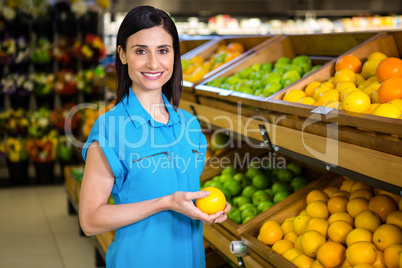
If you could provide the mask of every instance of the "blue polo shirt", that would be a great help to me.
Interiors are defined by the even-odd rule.
[[[116,204],[122,204],[138,202],[172,194],[177,191],[200,191],[199,177],[203,170],[206,147],[206,139],[196,118],[180,108],[176,112],[163,94],[164,103],[169,113],[169,122],[165,124],[155,121],[141,105],[131,88],[128,95],[112,109],[99,117],[93,127],[83,149],[82,154],[85,161],[88,147],[93,141],[98,141],[109,163],[115,177],[112,195]],[[194,220],[182,214],[170,210],[157,213],[140,221],[118,229],[113,243],[109,246],[106,256],[107,267],[127,268],[138,267],[184,267],[205,267],[205,255],[204,251],[202,221]]]

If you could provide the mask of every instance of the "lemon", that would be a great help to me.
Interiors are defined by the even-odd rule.
[[[393,105],[398,108],[402,113],[402,99],[395,99],[388,102],[388,103]]]
[[[356,83],[357,80],[355,72],[352,71],[352,70],[345,68],[347,69],[342,69],[336,72],[334,76],[334,80],[335,84],[337,84],[343,81],[349,81],[355,83]]]
[[[343,100],[347,94],[349,94],[351,92],[358,90],[356,87],[347,87],[349,88],[345,88],[341,91],[340,96],[340,98],[343,102]]]
[[[207,187],[201,190],[204,191],[209,191],[210,193],[207,197],[199,199],[197,199],[195,203],[198,208],[205,213],[210,214],[214,214],[225,209],[226,204],[226,200],[225,196],[222,191],[215,187]]]
[[[340,92],[344,89],[349,87],[353,87],[356,88],[356,84],[352,82],[348,81],[343,81],[341,82],[336,85],[336,89]]]
[[[318,98],[318,101],[320,101],[324,103],[331,101],[339,101],[339,95],[338,90],[334,89],[329,89],[331,90],[327,90],[321,93]]]
[[[376,107],[371,114],[379,116],[387,117],[392,118],[397,118],[401,117],[402,113],[397,107],[389,103],[383,103],[385,104],[381,104]]]
[[[315,100],[311,97],[305,97],[301,99],[300,98],[299,103],[309,105],[311,105],[315,103]]]
[[[314,81],[310,83],[306,86],[305,90],[304,90],[307,97],[312,97],[315,90],[316,89],[320,86],[321,86],[322,83],[318,81]]]
[[[305,98],[306,96],[305,92],[301,90],[297,89],[293,89],[287,92],[286,93],[283,98],[284,101],[294,102],[296,103],[300,101],[300,99]]]
[[[304,253],[305,254],[310,257],[316,257],[317,252],[319,247],[325,243],[326,242],[326,238],[319,232],[314,230],[310,230],[305,232],[302,236],[300,243],[302,249]]]
[[[382,59],[370,59],[372,60],[368,60],[363,64],[362,68],[362,72],[361,73],[365,79],[367,79],[371,77],[376,75],[376,69],[379,63]]]
[[[368,95],[364,92],[360,90],[356,90],[351,92],[344,97],[343,102],[343,110],[353,112],[361,113],[368,110],[370,108],[371,102],[371,101]]]
[[[357,242],[361,241],[372,242],[372,234],[369,230],[361,228],[356,228],[349,232],[349,233],[346,238],[346,243],[348,247],[354,243]]]
[[[316,89],[314,92],[312,97],[316,100],[318,100],[320,94],[325,91],[328,90],[329,90],[331,89],[323,85],[322,85],[317,88]]]
[[[387,55],[381,52],[374,52],[370,54],[368,58],[368,60],[375,60],[373,59],[381,60],[387,58]]]

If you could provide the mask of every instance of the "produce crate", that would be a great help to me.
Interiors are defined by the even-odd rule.
[[[65,166],[64,169],[65,187],[73,203],[78,205],[79,201],[80,190],[81,184],[76,180],[71,171],[72,171],[72,169],[79,167],[77,166]]]
[[[295,35],[283,36],[274,40],[263,47],[261,47],[238,61],[227,68],[223,70],[219,70],[195,86],[195,92],[201,104],[211,105],[225,109],[232,112],[238,110],[238,106],[242,105],[241,114],[248,116],[250,109],[254,111],[257,109],[266,109],[266,101],[273,97],[270,96],[266,98],[210,86],[206,84],[216,78],[227,77],[236,73],[245,67],[249,67],[256,63],[276,62],[281,57],[286,57],[293,58],[300,55],[306,55],[311,59],[313,64],[317,64],[322,65],[336,59],[339,55],[356,46],[373,36],[375,33],[342,33],[334,34]],[[284,89],[292,87],[292,84]]]
[[[306,196],[311,190],[318,189],[322,190],[327,187],[334,186],[339,188],[342,183],[344,177],[331,173],[327,173],[318,180],[316,184],[307,191],[290,202],[282,206],[280,210],[278,210],[274,213],[272,213],[263,220],[253,226],[247,232],[243,233],[241,238],[247,247],[254,251],[269,263],[275,267],[298,267],[274,251],[268,246],[257,239],[261,227],[266,220],[274,220],[281,224],[282,224],[284,220],[290,217],[299,215],[300,212],[306,208]]]
[[[209,43],[214,41],[218,37],[206,37],[202,36],[200,37],[196,37],[182,38],[180,41],[180,54],[184,57],[190,57],[200,49],[203,49],[204,46],[209,46]]]
[[[313,105],[308,105],[283,101],[282,98],[286,92],[292,89],[304,89],[311,81],[327,81],[335,72],[335,61],[330,62],[319,70],[304,79],[297,82],[290,87],[286,88],[274,95],[264,103],[266,110],[277,112],[293,118],[299,122],[297,128],[302,130],[303,123],[309,120],[315,123],[318,127],[312,132],[323,136],[327,136],[326,129],[328,125],[336,123],[338,128],[338,140],[387,153],[399,156],[402,156],[402,144],[401,140],[402,134],[402,121],[399,119],[395,119],[365,114],[353,113],[335,109],[330,112],[326,115],[312,112],[318,107]],[[380,33],[352,49],[339,56],[350,54],[357,56],[362,62],[366,61],[370,54],[377,51],[385,53],[388,57],[402,57],[402,31],[396,32],[386,32]]]

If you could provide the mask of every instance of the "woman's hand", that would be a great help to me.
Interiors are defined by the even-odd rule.
[[[227,219],[227,214],[231,208],[230,204],[226,203],[226,206],[224,210],[210,215],[201,211],[198,207],[196,207],[193,201],[195,199],[199,199],[207,197],[210,193],[208,191],[188,192],[183,192],[179,191],[174,193],[170,196],[171,200],[170,199],[171,209],[175,211],[185,215],[193,219],[197,219],[202,221],[202,222],[207,224],[220,223]]]

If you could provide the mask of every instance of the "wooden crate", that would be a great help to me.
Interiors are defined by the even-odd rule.
[[[185,58],[191,58],[193,53],[197,53],[198,49],[203,49],[204,46],[209,46],[209,42],[213,42],[218,37],[206,37],[202,36],[200,37],[196,37],[182,38],[180,41],[180,54]]]
[[[114,241],[115,231],[111,231],[96,235],[95,237],[100,246],[105,254],[106,254],[108,248],[113,241]]]
[[[79,167],[77,166],[66,166],[64,167],[65,187],[67,191],[70,196],[71,200],[74,204],[78,205],[79,201],[80,189],[81,185],[80,181],[79,183],[72,174],[72,169]]]
[[[260,109],[266,109],[266,101],[274,96],[273,95],[266,98],[224,89],[209,86],[205,85],[210,81],[216,78],[227,77],[232,75],[244,68],[251,66],[255,63],[275,62],[281,57],[285,56],[291,58],[301,55],[307,55],[311,59],[313,63],[323,65],[328,62],[333,61],[341,54],[353,48],[374,35],[374,33],[350,33],[334,34],[329,34],[295,35],[283,36],[274,40],[245,57],[241,59],[227,68],[219,70],[195,86],[195,92],[201,105],[210,103],[212,99],[218,100],[223,103],[226,109],[234,109],[239,103],[246,108],[241,111]],[[293,86],[291,85],[282,90],[282,91]],[[298,80],[303,81],[304,79]]]
[[[275,267],[298,267],[274,251],[268,246],[263,243],[257,239],[260,229],[264,222],[268,220],[272,220],[276,221],[281,224],[286,219],[293,216],[297,216],[300,212],[306,208],[306,196],[308,192],[304,196],[300,196],[292,202],[287,204],[281,208],[281,209],[270,215],[262,221],[255,225],[248,231],[242,235],[241,239],[245,243],[247,247],[254,251],[269,263]],[[317,189],[321,190],[327,187],[332,186],[340,187],[344,178],[344,177],[337,175],[333,173],[328,173],[318,180],[320,182],[315,185],[315,188],[311,188],[310,190]]]

